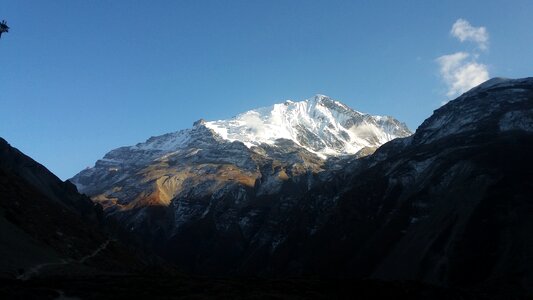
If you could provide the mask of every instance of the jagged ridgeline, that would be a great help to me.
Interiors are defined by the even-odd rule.
[[[199,120],[192,128],[151,138],[134,146],[118,148],[108,153],[91,168],[82,171],[72,179],[80,191],[91,196],[93,200],[103,205],[107,215],[118,218],[132,231],[142,231],[149,239],[166,240],[175,235],[183,225],[200,220],[225,202],[222,198],[236,203],[235,210],[230,210],[217,222],[219,226],[226,227],[230,224],[243,224],[244,220],[252,217],[237,211],[255,202],[257,198],[280,192],[287,182],[295,180],[302,181],[307,175],[306,183],[319,173],[331,167],[327,165],[327,158],[353,155],[357,157],[370,154],[382,144],[395,138],[412,134],[404,124],[391,117],[373,116],[356,111],[339,102],[322,95],[318,95],[310,99],[299,102],[287,101],[283,103],[246,112],[229,120],[209,122]]]
[[[339,102],[320,95],[302,102],[287,102],[247,112],[225,121],[197,122],[193,128],[151,138],[137,145],[113,150],[91,168],[82,171],[72,179],[79,189],[104,207],[104,215],[132,233],[171,263],[188,272],[212,275],[253,275],[286,276],[314,275],[426,281],[439,285],[496,289],[532,290],[533,282],[533,263],[528,258],[533,251],[533,223],[531,216],[533,183],[533,78],[516,79],[493,79],[473,89],[435,111],[413,134],[400,122],[391,117],[379,117],[360,113]]]
[[[0,295],[56,295],[65,290],[89,295],[97,285],[104,295],[109,287],[128,295],[152,286],[162,295],[183,286],[184,277],[175,277],[169,265],[190,273],[209,275],[244,275],[273,277],[300,276],[348,278],[371,293],[414,289],[419,292],[442,295],[517,296],[533,293],[533,235],[533,170],[533,78],[519,79],[493,79],[473,89],[435,111],[412,135],[403,124],[390,117],[379,117],[362,114],[324,96],[300,102],[288,102],[246,112],[230,120],[213,122],[199,121],[190,129],[151,138],[143,143],[111,151],[92,168],[83,171],[72,179],[89,198],[78,193],[74,185],[60,180],[44,167],[0,139],[0,250],[4,258],[0,263],[0,277],[7,282],[0,286]],[[309,281],[280,283],[282,289],[298,286],[308,289]],[[246,285],[228,280],[222,283],[235,291]],[[205,286],[202,280],[186,279],[186,286]],[[260,281],[263,289],[271,291],[271,284]],[[220,280],[210,288],[220,291]],[[383,283],[382,279],[404,283]]]

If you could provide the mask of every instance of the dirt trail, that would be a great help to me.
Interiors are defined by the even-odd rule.
[[[27,280],[34,276],[39,274],[43,268],[51,266],[65,265],[73,263],[78,263],[82,264],[89,259],[94,257],[107,248],[107,247],[112,240],[107,240],[102,244],[95,250],[91,253],[83,257],[78,260],[67,259],[63,259],[57,262],[50,262],[38,264],[22,274],[16,277],[17,279],[22,280]]]

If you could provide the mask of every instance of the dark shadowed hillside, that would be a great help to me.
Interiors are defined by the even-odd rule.
[[[271,256],[277,267],[276,273],[323,274],[367,277],[391,280],[400,279],[419,280],[441,285],[498,290],[532,291],[533,281],[533,165],[533,78],[518,80],[490,80],[439,109],[421,125],[412,137],[392,141],[379,149],[370,157],[356,161],[347,167],[350,171],[348,177],[332,179],[326,186],[311,190],[301,201],[294,213],[306,212],[278,250]],[[337,199],[324,224],[315,229],[313,203],[334,193]],[[343,183],[340,189],[327,187],[339,185],[341,179]]]
[[[37,276],[48,274],[94,274],[106,272],[129,272],[140,268],[144,265],[115,241],[101,231],[101,209],[85,196],[78,193],[75,186],[68,181],[63,182],[41,165],[11,146],[4,140],[0,138],[0,242],[0,277],[5,278],[17,278],[25,280]]]
[[[408,297],[412,299],[444,299],[455,298],[496,299],[500,296],[473,292],[466,290],[444,288],[415,282],[390,282],[375,280],[353,280],[293,279],[279,280],[255,278],[231,278],[223,279],[177,275],[169,268],[148,268],[122,246],[102,232],[101,211],[84,196],[77,193],[74,187],[67,182],[62,182],[42,166],[9,145],[4,140],[0,140],[0,193],[1,197],[0,238],[0,299],[172,299],[176,298],[199,299],[322,299],[352,299],[356,297],[364,299],[387,297]]]

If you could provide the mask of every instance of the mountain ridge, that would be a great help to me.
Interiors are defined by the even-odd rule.
[[[255,109],[248,111],[228,120],[212,121],[203,123],[209,128],[215,131],[224,139],[243,142],[247,147],[258,146],[263,143],[274,144],[277,139],[281,138],[291,140],[300,146],[322,157],[354,154],[365,147],[374,147],[397,137],[406,136],[411,134],[406,125],[389,116],[374,116],[354,110],[342,103],[324,95],[318,94],[311,98],[297,102],[287,100],[283,103]],[[306,134],[313,136],[310,143],[301,136]]]
[[[390,117],[376,117],[358,112],[325,96],[320,95],[300,102],[287,102],[246,112],[228,121],[196,121],[192,128],[149,138],[146,142],[113,150],[109,152],[91,168],[84,170],[71,179],[81,192],[90,195],[93,201],[101,205],[107,218],[112,218],[133,233],[147,239],[148,244],[163,240],[170,240],[184,228],[226,205],[235,206],[214,222],[217,228],[227,228],[233,223],[240,223],[247,236],[259,229],[258,224],[268,211],[256,212],[237,211],[249,206],[261,205],[269,197],[283,191],[294,182],[298,181],[296,189],[290,193],[305,191],[315,183],[317,175],[334,165],[328,162],[328,157],[335,157],[342,161],[344,156],[358,157],[370,154],[383,142],[398,135],[405,136],[411,134],[405,125]],[[259,116],[263,123],[272,127],[266,139],[256,138],[250,139],[249,131],[240,129],[251,123],[241,117],[251,115]],[[354,133],[346,133],[355,128],[371,128],[370,134],[354,142],[350,151],[345,151]],[[228,130],[238,135],[239,140],[220,134],[211,128],[216,125],[220,132],[220,125],[227,125]],[[326,145],[337,145],[337,151],[324,155],[319,152]],[[281,126],[293,135],[279,136],[275,135]],[[162,255],[166,252],[163,246],[156,244]]]
[[[112,151],[107,158],[128,157],[134,162],[121,171],[115,161],[99,161],[93,173],[85,171],[72,180],[89,193],[93,200],[104,205],[106,217],[114,219],[155,249],[157,253],[186,272],[197,274],[285,276],[344,276],[393,280],[419,280],[439,285],[490,289],[491,284],[528,290],[526,285],[513,279],[517,259],[493,245],[513,245],[518,240],[530,241],[524,229],[513,233],[516,228],[528,228],[532,226],[521,210],[529,211],[527,196],[532,194],[527,183],[533,176],[527,168],[533,164],[527,153],[532,143],[533,119],[533,78],[511,80],[495,80],[473,89],[435,111],[417,130],[414,135],[389,141],[365,156],[355,155],[332,156],[325,160],[290,139],[278,139],[272,144],[262,143],[248,147],[242,142],[222,139],[201,120],[190,131],[198,133],[197,140],[189,140],[188,148],[173,152],[162,143],[163,152],[138,144],[134,149],[126,147]],[[523,259],[531,249],[524,245],[512,249],[524,264],[519,271],[529,275],[533,266]],[[517,215],[512,226],[509,218],[490,208],[497,204],[505,214]],[[474,256],[484,248],[492,249],[494,255]],[[483,231],[483,220],[489,220],[491,230]],[[506,159],[504,152],[509,150],[515,157]]]
[[[101,182],[90,194],[93,203],[68,182],[62,182],[45,168],[0,139],[0,218],[2,233],[1,252],[14,260],[2,260],[0,277],[11,278],[18,291],[31,287],[34,293],[41,293],[42,280],[27,284],[22,280],[59,274],[65,278],[81,274],[76,287],[54,284],[52,277],[47,284],[78,293],[88,289],[95,282],[106,283],[101,292],[116,283],[127,287],[131,282],[160,281],[168,274],[101,277],[116,269],[133,274],[146,267],[118,243],[97,230],[101,224],[133,249],[148,249],[186,273],[214,276],[245,276],[273,278],[317,278],[334,281],[349,278],[359,285],[368,283],[392,290],[415,288],[415,294],[431,292],[444,298],[454,294],[482,298],[522,298],[533,293],[533,246],[531,213],[533,208],[533,78],[492,80],[473,89],[438,109],[410,136],[389,141],[369,155],[333,156],[325,160],[289,139],[279,139],[274,143],[248,147],[243,142],[224,140],[200,120],[187,133],[187,141],[174,132],[161,141],[156,137],[138,145],[112,150],[92,171],[76,179]],[[164,293],[183,278],[170,278],[161,285]],[[173,145],[187,143],[187,148],[175,150]],[[22,261],[15,250],[19,248],[25,256]],[[121,160],[132,163],[125,165],[116,164]]]
[[[133,254],[122,244],[111,240],[104,230],[102,222],[102,208],[93,202],[86,196],[78,193],[76,187],[68,181],[63,182],[45,167],[11,146],[8,142],[0,137],[0,221],[1,225],[0,244],[0,275],[0,279],[15,278],[25,281],[33,277],[74,274],[103,274],[111,272],[131,272],[138,271],[146,267],[145,263]]]

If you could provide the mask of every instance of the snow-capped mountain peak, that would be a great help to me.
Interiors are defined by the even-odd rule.
[[[365,147],[376,147],[394,138],[407,136],[411,134],[405,125],[390,117],[372,116],[352,109],[340,102],[319,94],[311,98],[297,102],[290,100],[277,104],[248,111],[228,120],[206,122],[205,126],[211,129],[224,139],[231,141],[240,141],[250,148],[264,144],[275,145],[277,140],[282,139],[291,140],[302,147],[323,157],[333,155],[353,154]]]
[[[91,168],[83,172],[83,176],[92,176],[102,170],[102,176],[107,176],[109,170],[121,170],[139,166],[144,166],[156,161],[164,160],[171,156],[190,157],[200,153],[212,155],[220,159],[220,147],[234,147],[243,153],[244,145],[230,145],[235,141],[241,142],[249,149],[260,147],[257,152],[262,154],[265,148],[273,147],[286,150],[293,146],[302,148],[324,159],[331,156],[354,154],[366,147],[374,149],[397,137],[404,137],[411,134],[407,127],[392,117],[374,116],[356,111],[342,103],[323,95],[318,95],[299,102],[288,100],[281,103],[248,111],[228,120],[211,121],[199,120],[190,128],[150,138],[144,142],[131,146],[118,148],[109,152]],[[84,191],[82,180],[74,180],[79,188]],[[288,148],[287,140],[292,146]]]

